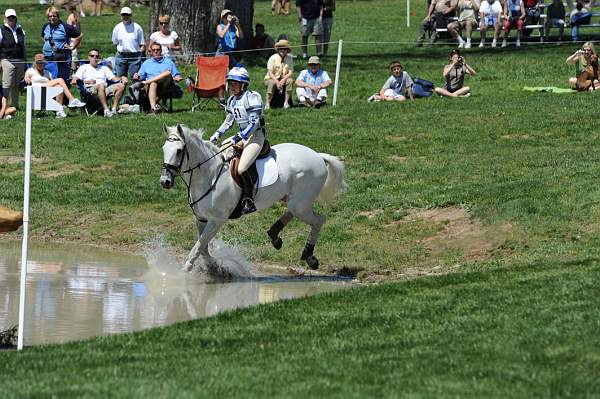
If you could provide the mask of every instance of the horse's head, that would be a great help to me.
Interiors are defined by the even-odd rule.
[[[174,186],[176,176],[180,174],[182,165],[186,156],[186,131],[189,129],[183,125],[178,125],[175,127],[162,126],[166,136],[166,140],[163,146],[163,167],[160,179],[160,183],[163,188],[168,189],[172,188]]]

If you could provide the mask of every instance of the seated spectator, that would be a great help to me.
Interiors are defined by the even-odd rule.
[[[110,68],[99,64],[101,57],[98,49],[93,48],[88,51],[89,64],[84,64],[78,68],[73,77],[72,83],[76,84],[77,80],[82,80],[86,91],[98,99],[103,109],[104,117],[112,117],[117,111],[117,107],[124,92],[127,81],[127,77],[116,77]],[[107,100],[110,96],[114,96],[112,110],[109,109]]]
[[[566,59],[566,64],[576,65],[576,77],[569,78],[569,84],[572,89],[581,91],[598,89],[600,85],[596,82],[592,85],[586,81],[581,81],[580,77],[586,70],[593,69],[595,64],[596,70],[598,67],[598,56],[592,42],[587,42],[583,44],[582,48],[578,50]]]
[[[34,65],[25,72],[24,79],[28,85],[39,85],[49,87],[61,87],[64,91],[55,98],[59,104],[64,104],[64,95],[69,99],[68,107],[83,107],[85,104],[73,96],[65,82],[62,78],[54,79],[48,71],[44,69],[46,62],[45,58],[43,54],[36,54],[34,57]],[[56,112],[56,118],[65,118],[66,114],[64,109]]]
[[[476,74],[475,70],[468,65],[457,49],[453,49],[450,53],[450,64],[444,66],[443,75],[446,83],[445,88],[437,87],[433,90],[440,96],[449,97],[466,97],[470,95],[470,86],[464,86],[464,78],[467,73],[472,76]]]
[[[326,103],[327,95],[326,88],[332,84],[332,81],[326,72],[320,66],[320,59],[316,56],[311,56],[308,62],[308,69],[302,70],[295,82],[297,87],[296,91],[300,105],[306,107],[314,106],[315,108],[319,108]]]
[[[447,28],[448,22],[448,18],[454,15],[454,9],[451,0],[432,0],[429,6],[427,15],[422,22],[417,42],[417,47],[422,47],[425,36],[427,32],[430,32],[430,47],[436,41],[437,37],[436,28]]]
[[[492,47],[496,47],[501,27],[501,18],[503,10],[500,0],[483,0],[480,6],[479,12],[480,16],[480,25],[481,41],[479,45],[480,48],[484,47],[485,43],[486,32],[488,28],[494,28],[494,34],[492,42]]]
[[[265,33],[265,28],[263,24],[259,23],[255,25],[255,34],[252,40],[252,48],[257,49],[256,54],[261,57],[267,59],[275,52],[273,50],[275,43],[272,37]]]
[[[570,16],[572,41],[574,42],[579,41],[579,26],[585,24],[589,24],[591,19],[591,13],[584,5],[581,1],[578,1],[575,8],[571,12]]]
[[[472,31],[477,28],[477,23],[476,16],[479,10],[479,3],[475,0],[454,0],[453,7],[457,9],[459,13],[458,20],[450,23],[447,27],[450,34],[454,39],[458,41],[458,48],[471,48],[471,43]],[[466,34],[466,43],[459,33],[459,30],[464,30]]]
[[[16,107],[9,106],[8,103],[7,99],[2,93],[2,91],[0,91],[0,120],[7,120],[11,119],[13,114],[15,114],[17,110]]]
[[[547,16],[545,26],[545,30],[546,40],[549,41],[550,33],[552,27],[558,27],[559,31],[558,41],[562,41],[563,37],[565,22],[566,13],[564,5],[561,0],[554,0],[547,8],[546,12]]]
[[[524,25],[524,21],[526,16],[524,3],[523,0],[507,0],[504,4],[504,36],[502,44],[502,48],[507,46],[507,39],[511,29],[513,26],[517,28],[517,35],[516,46],[520,48],[521,42],[522,32]]]
[[[403,68],[399,61],[394,60],[390,63],[389,68],[392,74],[386,81],[378,94],[375,94],[368,99],[369,102],[390,101],[405,101],[407,97],[414,101],[412,90],[413,81],[409,74],[403,70]]]
[[[147,93],[151,111],[156,114],[159,110],[158,105],[158,100],[167,96],[173,89],[177,82],[181,80],[181,76],[172,60],[162,56],[162,46],[155,42],[151,47],[152,58],[146,60],[142,65],[138,73],[134,74],[133,79],[142,81],[133,85],[138,90],[145,90]]]
[[[172,59],[175,63],[175,52],[181,50],[181,47],[178,35],[175,31],[169,29],[170,19],[170,15],[164,15],[159,18],[160,30],[151,34],[148,48],[151,48],[152,44],[157,43],[162,46],[162,53],[163,57],[167,57]]]
[[[293,61],[290,53],[292,50],[288,40],[280,40],[275,45],[276,54],[272,54],[267,63],[267,73],[264,78],[264,83],[267,88],[267,101],[265,105],[265,109],[269,109],[275,90],[280,92],[284,90],[284,108],[289,108],[289,103],[292,87],[292,81],[291,76],[293,72]]]
[[[540,18],[541,13],[539,5],[543,4],[543,0],[524,0],[525,12],[526,15],[524,21],[524,25],[535,25],[539,24]],[[528,36],[532,30],[530,29],[523,32]]]

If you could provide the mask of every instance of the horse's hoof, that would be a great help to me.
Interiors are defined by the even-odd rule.
[[[276,250],[280,250],[282,247],[282,239],[279,237],[278,236],[275,240],[271,240],[271,242],[273,246]]]
[[[307,257],[306,262],[309,267],[313,270],[319,269],[318,268],[319,264],[319,260],[313,255],[311,255]]]
[[[186,263],[182,268],[183,271],[190,272],[193,268],[193,264],[189,263]]]

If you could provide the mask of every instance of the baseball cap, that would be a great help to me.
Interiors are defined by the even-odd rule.
[[[228,14],[232,14],[232,11],[228,9],[224,9],[221,13],[221,18],[225,17]]]
[[[5,12],[5,18],[12,17],[10,16],[17,17],[16,11],[13,9],[7,9]]]
[[[132,12],[131,8],[127,7],[123,7],[120,12],[121,15],[126,14],[131,15],[132,13]]]
[[[311,56],[308,61],[308,65],[313,64],[319,64],[320,66],[320,60],[318,56]]]

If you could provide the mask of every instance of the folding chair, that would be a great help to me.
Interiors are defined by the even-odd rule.
[[[82,107],[82,113],[85,113],[89,117],[99,114],[102,115],[103,111],[102,105],[97,97],[87,91],[84,84],[83,80],[77,79],[76,83],[79,91],[81,101],[86,103],[85,107]],[[110,109],[113,99],[113,95],[107,96],[107,101]]]
[[[196,80],[191,82],[188,86],[188,90],[193,94],[191,111],[193,112],[196,108],[201,107],[202,103],[207,104],[212,100],[219,101],[219,91],[224,91],[226,78],[228,72],[229,62],[229,56],[223,55],[215,57],[208,57],[200,56],[196,58],[196,65],[197,69]]]

